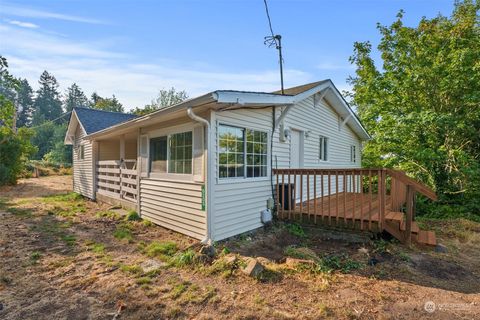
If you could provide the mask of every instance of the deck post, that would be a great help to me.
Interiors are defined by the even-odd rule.
[[[406,225],[405,236],[404,241],[407,246],[410,246],[411,242],[412,228],[412,224],[414,207],[415,187],[411,185],[407,185],[407,193],[406,214]]]

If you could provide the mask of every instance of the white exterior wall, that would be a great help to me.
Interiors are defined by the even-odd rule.
[[[215,157],[212,170],[214,170],[213,195],[211,207],[212,219],[213,239],[217,241],[238,234],[261,227],[260,212],[266,208],[266,200],[272,196],[270,174],[270,167],[266,178],[224,179],[218,179],[217,128],[219,123],[259,130],[268,131],[269,143],[267,147],[271,156],[270,144],[272,125],[272,108],[263,109],[241,109],[229,111],[216,112],[212,118],[212,130],[211,139]],[[303,168],[352,168],[361,167],[361,142],[357,135],[347,126],[338,126],[342,121],[334,110],[325,103],[315,105],[312,96],[297,105],[293,106],[284,120],[285,128],[308,132],[308,137],[304,136]],[[273,139],[273,167],[278,163],[278,168],[290,168],[290,141],[280,142],[279,137],[279,129],[277,126]],[[328,156],[328,161],[319,161],[319,136],[329,137]],[[356,145],[356,163],[351,163],[350,158],[350,149],[351,145]],[[343,181],[341,177],[339,181],[340,191],[343,189]],[[280,108],[277,108],[277,119],[280,115]],[[325,178],[325,190],[327,190],[327,182]],[[332,179],[332,191],[334,186],[334,179]],[[304,182],[304,190],[306,190],[306,182]],[[321,188],[317,186],[317,194]],[[270,157],[267,162],[270,166]],[[313,192],[313,186],[309,189]]]
[[[73,149],[73,191],[92,199],[95,199],[94,190],[94,162],[92,143],[86,140],[81,140],[86,134],[79,124],[75,132],[75,133],[75,141]],[[79,161],[78,157],[80,150],[80,145],[84,145],[84,159]]]
[[[148,172],[148,163],[149,151],[139,153],[142,175],[140,182],[139,212],[141,217],[151,221],[156,224],[200,240],[206,237],[206,205],[204,197],[205,193],[205,181],[199,181],[199,177],[203,177],[205,150],[196,150],[194,146],[204,146],[203,141],[204,137],[203,128],[196,123],[184,119],[180,125],[167,127],[163,124],[154,125],[141,130],[141,137],[148,137],[148,146],[150,138],[167,135],[174,133],[189,131],[193,131],[194,153],[198,151],[199,156],[193,159],[192,176],[183,175],[167,174],[163,177],[156,176]],[[202,144],[197,144],[198,140],[202,140]],[[130,153],[127,148],[126,157]],[[201,173],[195,177],[193,173]]]
[[[268,144],[269,156],[267,161],[270,165],[270,141],[272,122],[272,112],[270,107],[265,109],[246,109],[218,112],[216,112],[212,120],[212,147],[214,159],[213,161],[214,179],[212,188],[213,194],[211,207],[212,221],[212,234],[214,240],[221,240],[262,226],[260,218],[260,212],[266,208],[266,200],[272,196],[270,176],[270,166],[267,171],[269,176],[261,178],[218,179],[218,155],[217,132],[218,124],[223,124],[268,132]]]

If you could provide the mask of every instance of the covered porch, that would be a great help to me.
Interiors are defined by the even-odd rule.
[[[96,141],[95,144],[97,158],[95,162],[96,180],[96,198],[102,201],[123,206],[135,210],[137,210],[139,177],[137,163],[137,145],[138,137],[137,133],[127,133],[114,138]]]

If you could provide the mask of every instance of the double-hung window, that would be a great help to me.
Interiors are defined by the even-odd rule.
[[[218,139],[219,147],[218,159],[219,163],[219,178],[244,178],[267,177],[267,148],[268,140],[266,132],[224,125],[219,125]]]
[[[350,161],[354,163],[356,162],[356,147],[355,145],[351,145],[350,152]]]
[[[319,160],[323,161],[327,161],[328,159],[328,138],[324,136],[320,136],[319,143]]]
[[[159,173],[190,174],[192,174],[192,131],[151,138],[150,141],[150,172]]]
[[[77,149],[77,160],[84,160],[85,156],[85,148],[84,150],[85,146],[84,145],[80,145]]]

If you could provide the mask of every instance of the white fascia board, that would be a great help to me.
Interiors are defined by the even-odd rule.
[[[274,94],[264,93],[243,92],[223,91],[217,91],[213,93],[214,99],[219,103],[230,103],[242,105],[276,105],[293,104],[295,96],[287,96]]]

